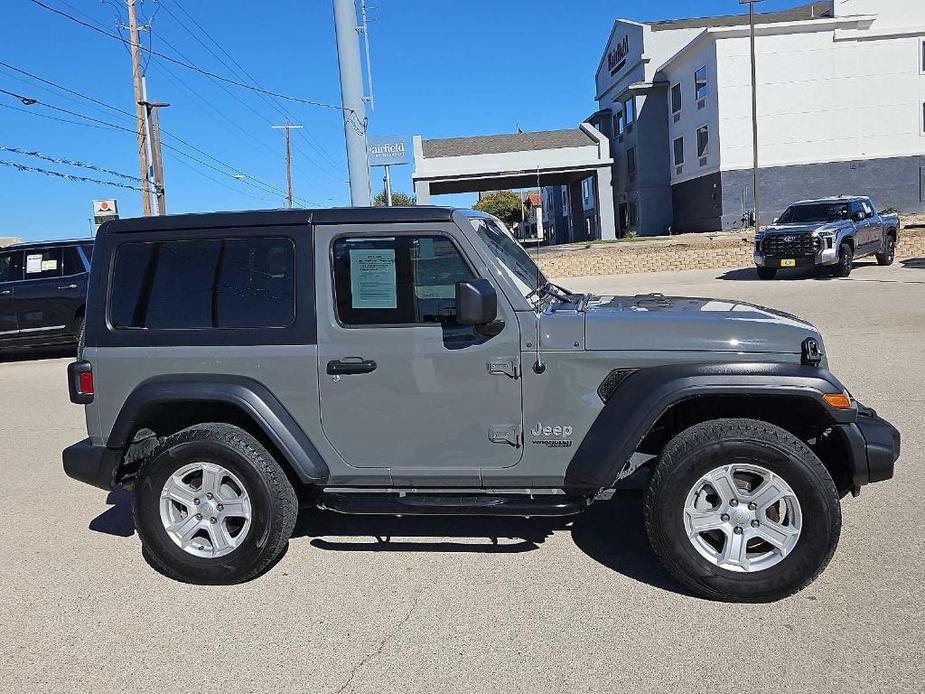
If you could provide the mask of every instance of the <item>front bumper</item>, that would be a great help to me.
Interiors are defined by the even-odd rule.
[[[859,404],[857,423],[836,425],[836,429],[849,449],[853,480],[855,489],[865,485],[888,480],[894,476],[895,463],[901,452],[901,435],[895,427],[877,415],[875,411]]]
[[[796,265],[786,267],[795,267],[799,268],[834,265],[838,263],[838,251],[835,238],[825,236],[820,238],[821,244],[820,250],[811,256],[803,256],[795,258],[774,257],[766,255],[756,246],[753,255],[755,265],[759,267],[782,268],[781,260],[796,260]]]
[[[89,438],[72,445],[65,449],[62,454],[64,471],[69,477],[101,489],[112,490],[119,488],[116,478],[122,459],[122,451],[92,444]]]

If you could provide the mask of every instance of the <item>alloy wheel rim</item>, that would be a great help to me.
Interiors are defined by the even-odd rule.
[[[218,558],[233,552],[245,539],[250,529],[252,512],[251,503],[246,488],[235,475],[221,465],[207,462],[196,462],[180,468],[167,479],[160,495],[160,517],[164,530],[173,542],[184,551],[194,556],[205,558]]]
[[[754,573],[774,567],[792,553],[800,539],[803,521],[802,510],[795,492],[782,477],[762,466],[751,464],[732,464],[715,468],[700,478],[692,487],[686,499],[684,509],[684,526],[687,537],[697,552],[713,565],[726,570],[741,573]]]

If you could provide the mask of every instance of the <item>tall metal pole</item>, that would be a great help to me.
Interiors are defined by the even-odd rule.
[[[384,168],[385,172],[384,175],[384,179],[386,199],[386,203],[389,207],[393,206],[392,186],[391,185],[390,165],[385,165]]]
[[[352,206],[371,206],[371,190],[367,148],[367,122],[363,90],[363,78],[361,65],[355,0],[333,0],[334,16],[340,76],[347,158]]]
[[[292,181],[291,158],[291,139],[290,132],[292,128],[300,129],[304,126],[289,124],[288,119],[284,125],[278,125],[271,126],[275,129],[280,129],[284,130],[285,142],[285,155],[287,182],[287,205],[290,210],[293,206],[293,192]]]
[[[755,3],[763,0],[749,0],[750,47],[751,63],[752,120],[753,142],[753,187],[755,226],[756,234],[760,229],[760,198],[759,175],[759,145],[758,122],[756,53]]]
[[[142,192],[142,209],[145,216],[151,215],[147,153],[145,126],[145,110],[141,103],[144,99],[142,94],[141,73],[139,58],[139,40],[135,6],[136,0],[126,0],[127,4],[131,45],[130,49],[133,73],[133,83],[135,100],[136,122],[139,164]]]
[[[168,103],[148,103],[151,125],[152,165],[154,170],[156,199],[158,211],[158,215],[166,215],[166,200],[164,174],[159,121],[159,108],[168,107]]]

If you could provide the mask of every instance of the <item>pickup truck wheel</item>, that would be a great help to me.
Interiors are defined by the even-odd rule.
[[[153,563],[167,575],[180,581],[201,584],[232,584],[246,581],[260,574],[278,558],[284,549],[295,525],[298,509],[296,494],[281,467],[255,438],[240,428],[225,424],[215,423],[192,426],[164,439],[139,470],[133,505],[135,524],[144,547]]]
[[[853,268],[853,260],[854,252],[849,244],[843,243],[840,247],[839,251],[838,262],[834,269],[834,273],[836,277],[849,277]]]
[[[653,550],[674,577],[697,595],[710,599],[738,602],[769,602],[794,594],[812,582],[828,564],[837,546],[841,525],[839,497],[833,481],[823,464],[805,444],[786,431],[768,423],[743,418],[707,421],[679,433],[662,451],[646,493],[645,524]]]
[[[777,272],[777,268],[761,267],[756,267],[759,278],[763,280],[772,280],[776,278]]]
[[[883,252],[875,255],[879,266],[890,266],[894,263],[896,243],[895,239],[891,236],[887,236]]]

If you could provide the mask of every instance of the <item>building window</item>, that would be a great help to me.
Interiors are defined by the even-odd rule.
[[[378,238],[360,237],[340,238],[334,242],[333,257],[336,305],[338,317],[344,324],[353,326],[384,325],[454,324],[456,314],[456,283],[474,278],[472,271],[451,240],[442,236],[419,236],[415,235]]]
[[[675,138],[673,145],[674,157],[674,162],[675,166],[681,166],[684,162],[684,137]]]
[[[698,158],[702,158],[707,155],[709,148],[709,131],[708,126],[705,125],[697,129],[697,154]]]
[[[679,83],[672,86],[671,91],[671,110],[672,114],[680,113],[682,106],[682,85]]]
[[[922,40],[921,45],[921,51],[919,56],[920,60],[920,67],[922,74],[925,74],[925,40]]]
[[[921,127],[921,134],[925,135],[925,102],[923,102],[922,107],[922,118],[920,123]]]
[[[634,123],[636,114],[635,103],[635,97],[631,97],[631,98],[624,102],[624,110],[626,125],[628,126]]]
[[[628,179],[631,181],[635,181],[636,171],[636,153],[634,147],[629,147],[626,152],[626,166]]]
[[[695,99],[698,101],[706,97],[708,85],[707,78],[707,67],[705,66],[697,70],[694,75],[695,89]]]
[[[639,202],[635,200],[629,203],[628,208],[628,229],[636,229],[639,224]]]
[[[582,180],[582,187],[583,199],[588,202],[591,199],[593,191],[593,183],[591,178],[587,178]]]

